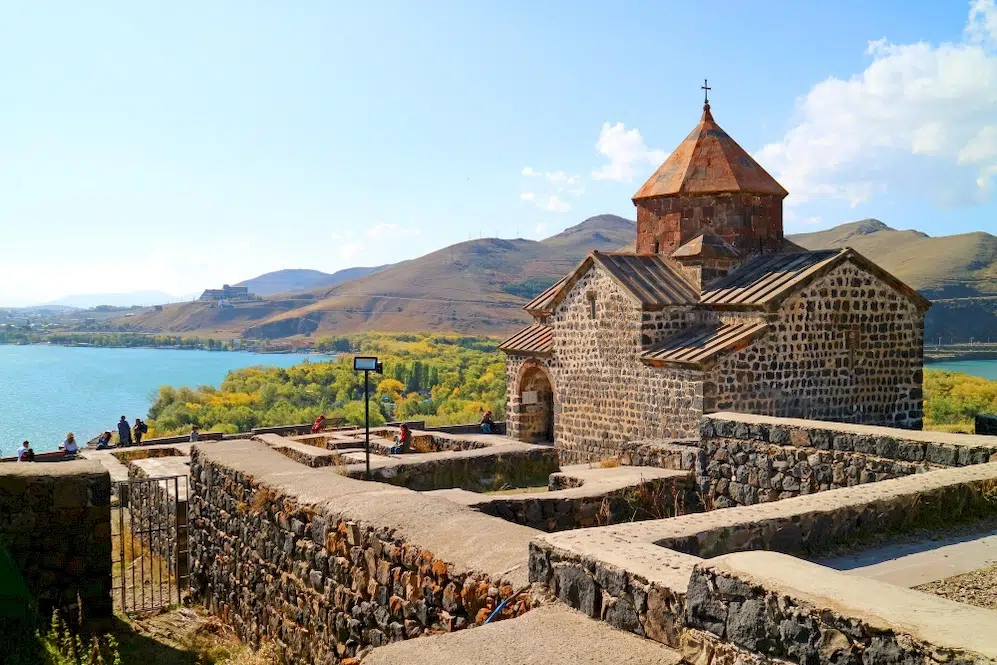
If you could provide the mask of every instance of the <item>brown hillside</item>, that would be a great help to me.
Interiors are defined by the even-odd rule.
[[[209,303],[187,303],[137,315],[126,320],[131,327],[152,332],[196,332],[203,335],[278,338],[310,333],[329,334],[371,330],[396,331],[450,331],[497,335],[510,332],[530,322],[521,305],[576,266],[592,250],[614,250],[634,239],[635,222],[612,215],[599,215],[542,241],[487,238],[460,243],[412,260],[388,266],[375,273],[328,288],[224,308]]]
[[[149,311],[118,321],[132,329],[223,337],[241,336],[273,339],[309,334],[336,334],[367,330],[394,331],[452,331],[500,336],[512,332],[530,320],[520,307],[531,297],[571,270],[591,250],[618,250],[634,240],[635,222],[611,215],[600,215],[542,241],[485,239],[463,242],[331,287],[302,293],[273,296],[265,300],[224,308],[200,302],[166,306],[159,312]],[[936,301],[926,319],[926,337],[957,340],[997,336],[997,238],[984,232],[932,238],[920,232],[895,230],[876,220],[862,220],[819,232],[789,236],[792,241],[811,249],[851,246]]]
[[[809,249],[817,249],[849,246],[871,259],[930,298],[957,298],[981,295],[997,295],[997,237],[983,232],[946,236],[932,237],[915,230],[896,230],[874,218],[838,226],[824,231],[788,236],[792,241]]]

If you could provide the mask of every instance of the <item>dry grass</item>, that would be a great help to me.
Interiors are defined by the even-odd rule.
[[[254,493],[249,505],[249,507],[252,513],[260,513],[265,511],[273,502],[277,500],[277,493],[273,490],[267,487],[258,487]]]
[[[615,457],[603,457],[598,464],[598,468],[615,468],[621,466],[621,463],[619,459]]]

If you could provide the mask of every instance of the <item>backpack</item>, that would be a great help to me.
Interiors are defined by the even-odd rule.
[[[148,432],[148,427],[146,423],[142,422],[139,427],[138,430],[140,433],[144,434]]]

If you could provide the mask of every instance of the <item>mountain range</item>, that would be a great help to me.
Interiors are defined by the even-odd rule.
[[[123,322],[137,330],[269,339],[366,331],[450,331],[503,336],[530,321],[521,308],[529,299],[571,270],[591,250],[611,251],[626,247],[635,238],[635,222],[615,215],[599,215],[541,241],[489,238],[465,241],[414,259],[376,268],[356,268],[331,274],[314,271],[278,271],[242,283],[266,299],[227,307],[201,302],[182,303],[139,314]],[[926,338],[980,339],[997,333],[997,237],[983,232],[933,238],[919,231],[894,229],[877,220],[867,219],[816,232],[788,236],[792,241],[809,249],[851,246],[937,302],[926,318]]]
[[[331,274],[316,270],[304,269],[287,269],[266,273],[250,279],[239,282],[234,286],[245,286],[249,288],[250,293],[262,296],[270,296],[278,294],[302,292],[314,289],[327,288],[342,282],[359,278],[380,270],[383,266],[375,267],[354,267],[341,270]]]

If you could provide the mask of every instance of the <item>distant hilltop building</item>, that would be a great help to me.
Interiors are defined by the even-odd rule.
[[[199,299],[203,301],[212,301],[242,299],[248,299],[250,295],[248,287],[244,286],[231,286],[226,284],[220,289],[208,289],[203,292]]]
[[[526,441],[554,441],[567,461],[614,454],[627,441],[696,437],[702,414],[721,410],[921,429],[924,316],[931,302],[851,248],[808,252],[783,237],[783,201],[788,192],[717,125],[706,102],[700,123],[632,197],[638,212],[635,252],[593,252],[573,271],[525,306],[535,322],[499,346],[507,354],[508,434]]]

